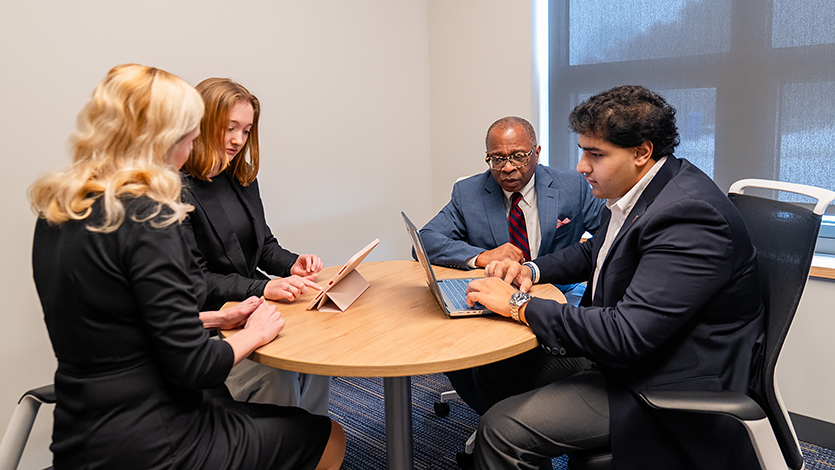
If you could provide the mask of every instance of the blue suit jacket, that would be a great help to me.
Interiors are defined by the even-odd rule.
[[[509,242],[508,222],[503,191],[489,170],[458,182],[454,185],[450,202],[431,220],[420,231],[429,259],[434,264],[463,269],[469,269],[465,261],[484,251],[496,248]],[[538,255],[543,255],[578,242],[586,230],[594,235],[600,224],[600,213],[605,206],[603,201],[594,197],[587,182],[577,172],[538,165],[536,169],[535,186],[540,223],[541,243]],[[570,219],[569,223],[557,228],[558,220]]]
[[[609,399],[611,445],[617,469],[725,469],[758,468],[741,425],[706,417],[687,425],[681,416],[654,415],[636,394],[646,389],[711,390],[734,390],[748,394],[752,366],[762,341],[763,311],[755,249],[737,209],[711,179],[687,161],[669,157],[635,205],[616,237],[602,268],[598,284],[592,298],[591,280],[604,235],[535,260],[541,272],[540,282],[563,283],[589,279],[589,286],[579,308],[535,298],[526,307],[525,316],[543,348],[554,354],[583,355],[596,363],[606,379]],[[611,212],[605,208],[600,233],[605,235]]]

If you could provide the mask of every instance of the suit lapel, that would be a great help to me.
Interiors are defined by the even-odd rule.
[[[605,275],[606,266],[614,253],[616,253],[619,244],[625,233],[629,231],[636,221],[640,219],[661,191],[678,172],[681,164],[679,160],[670,155],[636,202],[617,234],[609,250],[600,272],[601,278]],[[596,305],[601,304],[604,283],[600,281],[595,292],[594,299]],[[602,223],[598,233],[606,233],[612,213],[606,208],[605,223]],[[596,244],[593,251],[593,260],[596,260],[601,246]]]
[[[614,252],[617,245],[622,237],[641,216],[645,213],[647,209],[665,186],[677,173],[680,166],[680,161],[674,157],[670,156],[643,192],[633,207],[615,239],[609,252]]]
[[[488,224],[497,247],[509,242],[508,224],[504,196],[504,194],[501,188],[490,173],[488,172],[486,181],[484,185],[485,195],[483,202]]]
[[[189,186],[195,197],[195,201],[207,215],[207,220],[221,244],[225,255],[238,272],[244,276],[248,273],[245,257],[237,236],[233,228],[228,215],[218,197],[212,195],[211,183],[191,178]]]
[[[599,236],[591,237],[593,238],[585,243],[592,243],[592,253],[591,251],[592,267],[590,277],[587,283],[587,287],[581,300],[580,306],[601,305],[601,286],[598,285],[592,299],[592,289],[596,267],[596,261],[602,247],[603,239],[608,229],[608,226],[611,220],[611,212],[608,208],[604,207],[601,212],[601,222],[597,233]]]
[[[555,236],[559,205],[559,192],[557,188],[553,187],[554,182],[552,177],[538,165],[535,175],[535,187],[540,229],[540,246],[538,256],[542,256],[553,251],[553,244],[555,240]]]
[[[229,176],[230,183],[239,198],[243,203],[247,212],[248,216],[252,223],[256,239],[256,252],[253,258],[254,265],[248,267],[248,272],[252,272],[256,267],[261,256],[263,245],[262,240],[265,239],[265,227],[256,222],[255,211],[248,197],[251,194],[259,194],[257,190],[257,180],[250,184],[246,191],[233,176]]]

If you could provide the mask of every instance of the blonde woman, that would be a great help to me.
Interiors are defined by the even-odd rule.
[[[184,179],[184,199],[196,207],[184,223],[187,238],[195,256],[206,277],[208,290],[207,308],[216,309],[229,300],[243,300],[251,296],[263,296],[270,300],[294,301],[309,288],[322,289],[314,282],[323,265],[319,256],[311,254],[298,255],[280,246],[267,223],[256,177],[259,169],[260,153],[258,137],[261,108],[259,100],[243,86],[227,78],[208,78],[195,87],[204,100],[206,112],[201,122],[201,134],[195,141],[194,149],[183,167]],[[235,400],[291,406],[299,406],[315,414],[327,415],[330,377],[280,370],[246,360],[233,369],[226,383]],[[260,271],[279,277],[270,279]]]
[[[183,240],[181,223],[192,206],[180,202],[181,184],[177,169],[184,163],[198,134],[204,106],[198,93],[180,78],[155,68],[129,64],[111,69],[80,113],[73,141],[73,164],[66,170],[40,177],[30,189],[31,203],[38,216],[33,246],[33,272],[49,333],[58,362],[52,450],[55,468],[109,468],[132,469],[163,468],[247,469],[262,468],[339,468],[346,446],[342,429],[328,418],[311,415],[301,409],[239,403],[210,397],[202,390],[220,386],[233,366],[259,346],[273,339],[285,325],[279,313],[265,302],[250,302],[242,332],[225,341],[211,341],[198,312],[206,293],[203,279]]]

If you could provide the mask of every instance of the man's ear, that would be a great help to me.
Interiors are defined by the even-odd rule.
[[[540,163],[539,162],[539,157],[541,150],[541,145],[537,145],[534,153],[535,157],[536,164]]]
[[[646,141],[636,147],[636,153],[635,160],[636,166],[640,167],[644,167],[647,163],[652,157],[654,147],[651,141]]]

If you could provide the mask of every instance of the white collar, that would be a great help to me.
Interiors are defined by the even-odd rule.
[[[663,165],[667,158],[666,156],[655,162],[652,168],[623,196],[619,198],[607,199],[606,206],[611,210],[614,208],[622,212],[625,216],[629,214],[637,201],[640,197],[646,188]]]

